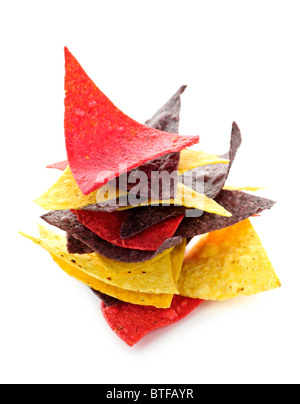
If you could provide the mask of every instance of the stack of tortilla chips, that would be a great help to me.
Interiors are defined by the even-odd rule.
[[[198,136],[178,136],[179,117],[184,86],[143,126],[121,112],[95,85],[69,51],[65,49],[66,64],[65,87],[65,135],[68,160],[48,166],[65,171],[56,183],[35,202],[50,212],[42,216],[47,223],[64,231],[66,236],[51,231],[46,227],[39,226],[40,238],[23,235],[49,252],[56,263],[68,274],[89,286],[102,299],[102,312],[109,325],[131,347],[152,330],[179,321],[190,313],[204,300],[223,300],[242,295],[251,295],[279,287],[280,283],[249,218],[275,205],[273,201],[242,192],[242,190],[258,190],[252,187],[242,188],[226,187],[226,181],[241,143],[241,133],[235,122],[232,127],[230,150],[225,156],[217,156],[187,148],[199,142]],[[161,172],[176,173],[168,190],[161,185],[151,195],[153,172]],[[204,235],[186,256],[186,246],[193,236]],[[138,203],[131,203],[130,196],[138,185]],[[140,171],[148,181],[138,180]],[[199,193],[199,183],[203,189]]]

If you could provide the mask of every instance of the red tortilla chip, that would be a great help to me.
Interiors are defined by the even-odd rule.
[[[171,307],[168,309],[158,309],[153,307],[136,305],[125,303],[121,303],[117,305],[107,306],[103,303],[101,305],[102,312],[109,325],[116,334],[130,346],[134,345],[142,339],[147,334],[154,330],[177,322],[183,319],[201,304],[204,300],[193,299],[175,295],[173,299]]]
[[[65,171],[69,164],[67,160],[65,161],[63,161],[56,163],[51,164],[46,167],[46,168],[53,169],[57,169],[63,171]]]
[[[178,152],[198,142],[199,136],[181,136],[156,130],[136,122],[124,114],[101,92],[87,75],[77,61],[69,51],[65,49],[66,68],[65,83],[66,96],[65,101],[65,136],[68,159],[71,170],[77,183],[83,194],[87,195],[105,185],[113,176],[117,177],[145,163],[170,153]]]
[[[103,212],[97,212],[77,210],[71,211],[76,214],[79,222],[103,239],[115,245],[126,248],[147,251],[156,251],[166,240],[171,238],[175,233],[183,219],[185,215],[169,218],[153,226],[141,233],[125,240],[121,238],[121,228],[128,215],[128,211],[120,211],[111,213]]]

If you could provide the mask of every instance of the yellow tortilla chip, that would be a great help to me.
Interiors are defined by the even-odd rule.
[[[195,208],[210,213],[216,214],[221,216],[230,217],[233,215],[225,209],[212,199],[204,195],[200,194],[180,183],[178,185],[177,194],[173,204],[177,205],[181,205],[190,208]]]
[[[58,241],[62,243],[66,242],[66,239],[64,235],[62,234],[57,233],[48,229],[45,227],[38,224],[38,228],[40,236],[43,239],[51,241]]]
[[[138,269],[145,266],[145,263],[145,262],[135,263],[127,263],[125,264],[121,262],[112,260],[100,255],[99,256],[103,264],[108,271],[117,273],[126,272],[130,271],[133,272]],[[40,225],[38,225],[40,235],[42,239],[52,241],[59,241],[63,244],[66,244],[66,240],[65,236],[52,231],[45,227]],[[173,247],[169,249],[164,251],[150,260],[146,262],[148,264],[151,265],[156,261],[165,256],[170,254],[176,247]],[[94,253],[97,255],[99,254]]]
[[[92,288],[105,294],[125,302],[133,304],[151,306],[158,308],[169,308],[173,299],[173,295],[167,294],[151,294],[134,292],[116,287],[105,283],[88,275],[73,265],[69,264],[62,259],[54,255],[52,255],[53,260],[69,275]],[[185,240],[181,245],[177,246],[170,252],[174,282],[176,285],[182,266],[185,252],[186,242]],[[53,240],[65,242],[65,237],[47,229],[45,227],[38,225],[41,238],[51,241]]]
[[[132,270],[132,264],[118,263],[119,268],[123,268],[121,271],[111,270],[109,263],[111,261],[112,267],[115,261],[103,259],[103,257],[95,253],[87,255],[77,255],[69,254],[66,247],[66,240],[62,241],[53,239],[49,240],[50,235],[47,240],[37,238],[21,233],[25,237],[31,240],[36,244],[41,246],[52,255],[54,255],[88,275],[97,279],[107,284],[136,292],[160,294],[179,294],[174,282],[170,254],[165,255],[153,262],[148,262]],[[47,234],[48,230],[44,228],[44,234]]]
[[[228,164],[229,160],[224,159],[218,156],[200,151],[186,149],[186,150],[181,151],[180,156],[180,160],[179,164],[178,171],[180,175],[184,174],[186,172],[198,167],[213,164],[217,164],[219,163],[224,164]]]
[[[59,210],[78,209],[93,204],[104,202],[108,199],[106,197],[108,193],[112,197],[109,199],[114,199],[126,195],[127,191],[122,191],[116,190],[108,184],[105,187],[106,193],[99,193],[98,190],[88,195],[83,195],[75,180],[69,166],[67,168],[55,184],[44,194],[39,198],[34,201],[36,203],[46,210]]]
[[[136,207],[151,205],[157,205],[161,204],[170,205],[177,205],[182,206],[193,209],[193,208],[201,210],[206,212],[215,214],[221,216],[230,217],[233,215],[220,205],[214,200],[210,198],[203,194],[200,194],[181,183],[178,183],[177,194],[175,199],[169,200],[149,200],[138,205],[121,208],[118,210],[127,210]]]
[[[74,266],[54,255],[52,255],[53,260],[59,265],[62,270],[66,272],[69,276],[73,277],[83,283],[87,285],[95,290],[125,302],[133,304],[151,306],[158,308],[169,308],[173,299],[173,295],[161,294],[154,294],[140,293],[127,290],[119,288],[115,286],[109,285],[99,280],[88,275]]]
[[[180,275],[182,268],[187,244],[187,240],[185,238],[181,245],[175,247],[171,253],[170,254],[172,267],[174,283],[177,285]]]
[[[104,186],[105,192],[94,191],[94,192],[88,195],[83,195],[75,180],[69,166],[55,184],[44,194],[39,198],[34,201],[46,210],[58,210],[79,209],[86,206],[103,202],[120,197],[124,196],[128,193],[124,191],[115,190],[114,187],[107,184]],[[229,160],[221,159],[220,157],[193,150],[185,150],[181,152],[181,158],[179,166],[179,171],[181,174],[192,169],[202,165],[221,163],[227,164]],[[193,208],[196,207],[195,203],[191,203],[190,197],[182,198],[179,195],[174,203]],[[220,214],[212,208],[214,210],[210,213]],[[178,194],[182,191],[179,184]],[[210,203],[207,201],[206,205],[210,207]],[[190,190],[190,194],[194,191]],[[188,206],[184,204],[188,202]]]
[[[198,242],[185,259],[178,285],[180,295],[195,298],[207,300],[224,300],[236,297],[242,295],[254,295],[262,292],[280,287],[280,282],[258,236],[253,227],[249,219],[247,219],[231,227],[218,231],[213,232],[205,236]]]
[[[109,285],[84,273],[73,265],[69,264],[62,259],[54,255],[52,255],[53,260],[70,276],[71,276],[92,288],[105,294],[125,302],[139,305],[152,306],[158,308],[170,308],[173,298],[173,294],[159,294],[139,293],[119,288],[115,286]],[[171,254],[172,268],[175,284],[177,282],[182,266],[186,244],[186,240],[179,246],[175,247]]]
[[[259,190],[266,189],[265,187],[261,187],[245,186],[233,186],[225,185],[223,188],[223,190],[236,191],[250,191],[255,192]]]
[[[90,204],[95,204],[97,192],[96,191],[91,194],[87,196],[83,195],[76,182],[73,176],[69,166],[68,166],[64,172],[55,184],[44,194],[39,198],[33,201],[42,207],[47,210],[58,210],[77,209],[81,207],[86,206]]]

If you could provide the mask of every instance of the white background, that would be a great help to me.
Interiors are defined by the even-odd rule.
[[[167,0],[28,1],[1,0],[0,15],[1,61],[0,66],[1,196],[0,361],[0,382],[25,383],[299,383],[300,337],[299,312],[300,277],[299,258],[299,166],[300,104],[299,1]],[[260,194],[279,201],[274,209],[253,221],[283,284],[282,288],[262,295],[225,302],[207,302],[181,323],[153,333],[134,348],[129,348],[113,334],[101,315],[98,300],[87,288],[64,274],[45,252],[18,235],[18,230],[33,232],[42,210],[32,202],[55,181],[59,173],[45,169],[45,165],[64,158],[63,103],[64,58],[62,49],[66,44],[99,87],[126,113],[141,122],[148,118],[183,84],[190,85],[183,97],[181,134],[200,134],[202,150],[220,153],[227,152],[232,120],[236,120],[242,130],[244,142],[233,169],[229,183],[233,185],[251,185],[270,186]]]

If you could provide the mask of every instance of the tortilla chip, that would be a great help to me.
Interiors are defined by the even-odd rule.
[[[57,264],[67,273],[71,276],[91,287],[92,289],[101,300],[105,302],[106,306],[111,305],[118,304],[122,301],[134,304],[147,305],[159,308],[169,308],[173,299],[173,295],[169,294],[151,294],[134,292],[109,285],[86,274],[75,266],[70,264],[58,257],[53,255],[52,257]],[[174,248],[170,253],[174,283],[176,284],[181,270],[185,252],[186,243],[185,240],[182,244]],[[50,241],[52,240],[64,243],[64,237],[48,230],[40,225],[39,228],[40,236],[44,239]]]
[[[169,239],[173,236],[184,217],[183,215],[178,217],[168,219],[158,224],[151,227],[140,234],[127,240],[123,240],[120,235],[122,225],[128,214],[127,211],[110,213],[102,212],[90,212],[77,210],[72,212],[77,215],[79,222],[103,239],[115,245],[125,248],[152,251],[157,251],[165,241]]]
[[[215,214],[220,216],[231,217],[231,213],[229,212],[221,206],[214,200],[210,198],[203,194],[198,193],[192,189],[181,183],[178,183],[177,194],[175,199],[169,200],[158,200],[148,199],[150,200],[143,199],[136,205],[131,205],[128,203],[126,207],[122,207],[122,203],[117,203],[114,209],[120,211],[124,210],[128,210],[134,208],[146,206],[171,206],[169,205],[182,206],[191,209],[197,209],[197,210]],[[106,207],[98,204],[97,206],[90,206],[82,209],[86,210],[90,210],[106,211]],[[109,207],[109,212],[114,211],[112,207]]]
[[[110,306],[119,304],[123,301],[134,304],[147,305],[153,306],[157,308],[169,308],[173,299],[173,295],[152,295],[150,304],[145,298],[145,294],[131,292],[129,293],[134,294],[139,298],[133,301],[133,299],[129,300],[128,296],[124,297],[125,289],[123,293],[122,301],[102,293],[98,291],[92,289],[95,294],[104,302],[105,306]],[[172,266],[173,276],[175,284],[177,283],[180,275],[184,258],[186,246],[186,240],[184,240],[182,244],[174,248],[170,254]],[[158,297],[159,300],[154,301],[155,297]],[[164,296],[164,302],[162,301]]]
[[[180,114],[181,106],[181,96],[187,87],[188,86],[184,85],[179,88],[179,89],[164,106],[159,109],[150,120],[146,121],[145,125],[158,130],[170,133],[178,133],[179,131]]]
[[[176,196],[175,191],[177,188],[177,177],[171,180],[168,189],[163,189],[163,184],[159,184],[158,190],[156,191],[155,188],[151,188],[151,178],[152,172],[166,172],[170,174],[177,172],[181,175],[188,171],[198,167],[205,166],[209,164],[223,164],[228,165],[229,161],[218,156],[205,153],[201,151],[191,150],[186,149],[178,153],[169,154],[140,167],[120,177],[127,176],[127,179],[123,180],[127,187],[120,187],[122,180],[117,179],[117,187],[123,190],[127,189],[129,191],[139,183],[139,174],[141,171],[147,174],[148,180],[148,184],[147,188],[140,187],[140,196],[161,199],[172,199]],[[128,180],[130,174],[130,184]]]
[[[192,183],[192,189],[199,191],[196,187],[200,187],[207,197],[214,199],[218,196],[224,186],[227,179],[236,156],[238,150],[242,142],[242,138],[240,130],[235,121],[232,126],[231,140],[230,151],[225,155],[220,157],[225,159],[229,159],[230,161],[229,165],[219,164],[213,164],[198,168],[196,168],[184,174],[183,178],[183,182],[187,184]],[[204,183],[204,190],[203,188]]]
[[[243,295],[254,295],[269,290],[274,289],[281,286],[279,281],[264,249],[262,244],[249,219],[225,229],[213,232],[203,237],[191,251],[185,259],[178,285],[180,295],[195,298],[209,300],[224,300]]]
[[[78,209],[83,206],[97,203],[97,191],[87,196],[83,195],[78,186],[71,172],[70,167],[67,168],[62,175],[58,180],[48,191],[35,201],[35,202],[46,210],[57,210],[74,209]]]
[[[188,171],[192,170],[198,167],[209,165],[221,164],[227,166],[230,160],[215,155],[206,153],[201,151],[191,150],[182,150],[180,154],[180,160],[179,164],[178,169],[179,174],[183,174]]]
[[[65,243],[66,239],[64,235],[54,232],[45,227],[38,224],[38,228],[40,237],[45,240],[54,241],[58,241],[61,243]],[[25,234],[20,233],[23,235]]]
[[[78,186],[71,172],[70,167],[69,166],[55,184],[44,194],[34,202],[46,210],[75,210],[82,209],[92,211],[105,211],[112,212],[118,209],[120,204],[124,206],[123,200],[127,201],[127,191],[115,190],[114,187],[108,184],[105,186],[112,198],[108,200],[103,197],[106,195],[96,191],[87,196],[83,195]],[[174,203],[185,206],[186,200],[181,197],[183,184],[178,184],[178,194],[175,200],[165,200],[164,203]],[[116,204],[108,207],[108,203],[112,199],[116,200]],[[158,201],[145,200],[144,204],[157,203]],[[195,191],[191,190],[185,193],[193,195]],[[132,208],[130,204],[128,208]],[[216,215],[218,210],[215,211]],[[185,189],[189,189],[186,186]],[[119,201],[117,200],[123,198]]]
[[[183,206],[192,209],[197,209],[204,212],[213,213],[217,215],[228,217],[232,216],[230,212],[229,212],[212,199],[208,198],[206,195],[197,193],[197,192],[181,183],[178,183],[178,186],[176,198],[173,200],[149,200],[141,203],[135,207],[151,205],[172,205]],[[119,210],[133,208],[131,207],[127,207],[126,208],[122,208]]]
[[[181,244],[177,246],[171,251],[170,255],[172,267],[173,277],[175,285],[177,285],[179,279],[183,264],[187,242],[186,240],[183,240],[182,244]]]
[[[87,275],[74,266],[53,255],[52,257],[57,264],[67,273],[71,276],[91,287],[98,297],[108,305],[118,304],[122,301],[134,304],[147,305],[159,308],[169,308],[173,299],[173,295],[161,294],[152,294],[133,292],[113,286],[107,284]],[[179,246],[174,248],[170,253],[172,267],[172,271],[175,284],[176,284],[182,267],[185,251],[186,242],[185,241]],[[56,234],[41,226],[39,226],[39,230],[41,237],[49,241],[54,240],[64,243],[64,237]]]
[[[159,109],[155,115],[151,119],[146,122],[146,125],[154,129],[157,129],[165,132],[178,133],[179,127],[181,104],[181,95],[185,90],[187,86],[182,86],[163,107]],[[177,171],[180,158],[180,152],[165,155],[155,160],[145,164],[128,173],[128,177],[130,175],[132,182],[137,177],[136,181],[131,184],[127,184],[126,190],[129,191],[138,183],[138,172],[142,171],[146,173],[148,178],[148,184],[147,188],[140,188],[140,196],[144,196],[148,198],[151,193],[151,172],[155,171],[159,172],[166,171],[170,174]],[[173,181],[167,193],[163,192],[166,191],[160,186],[158,190],[157,198],[174,198],[177,187],[177,182]],[[119,188],[119,183],[117,180],[117,185]]]
[[[69,164],[67,160],[63,161],[55,163],[50,164],[45,168],[53,169],[62,170],[60,171],[65,171],[67,168]]]
[[[84,272],[79,270],[74,266],[69,264],[65,261],[54,255],[52,257],[55,262],[70,276],[89,286],[91,288],[99,293],[99,292],[106,297],[106,302],[108,301],[107,297],[115,300],[114,304],[121,301],[140,305],[157,307],[158,308],[169,308],[172,301],[173,295],[163,294],[159,294],[141,293],[135,292],[128,290],[122,289],[115,286],[109,285],[84,273]],[[112,306],[113,301],[109,300]]]
[[[160,223],[168,219],[180,216],[185,215],[186,208],[182,207],[178,207],[172,206],[168,207],[164,206],[154,207],[156,206],[147,206],[145,207],[135,208],[128,211],[124,221],[121,228],[120,234],[122,239],[127,239],[140,234],[151,227]]]
[[[182,86],[176,93],[146,124],[154,129],[162,130],[167,132],[178,133],[179,123],[179,117],[181,106],[181,101],[180,97],[187,86]],[[151,190],[151,171],[167,171],[170,173],[177,171],[180,158],[180,152],[169,154],[158,159],[145,164],[128,173],[131,177],[132,181],[136,170],[142,171],[147,173],[149,181],[146,189],[141,189],[141,194],[149,198],[149,190]],[[61,162],[49,165],[48,168],[55,168],[64,171],[68,165],[68,161]],[[125,190],[129,191],[136,184],[128,184]],[[164,193],[159,190],[158,198],[167,197]],[[167,195],[170,197],[174,197],[175,188]]]
[[[90,254],[94,252],[93,249],[92,249],[85,244],[73,237],[71,234],[67,233],[67,249],[70,254],[80,254],[78,255]]]
[[[213,200],[209,198],[205,195],[201,195],[195,191],[187,187],[183,184],[178,184],[178,192],[174,201],[174,205],[181,205],[189,208],[193,208],[204,211],[204,212],[213,213],[218,215],[227,217],[231,217],[231,213],[229,212]]]
[[[119,300],[110,296],[93,289],[91,289],[94,294],[106,305],[104,306],[111,306],[116,305],[121,303],[121,300]]]
[[[189,150],[183,150],[179,153],[169,154],[129,172],[117,179],[117,188],[129,191],[137,185],[139,185],[139,195],[142,197],[161,199],[174,199],[176,195],[176,191],[178,182],[178,177],[172,177],[169,187],[164,188],[163,183],[159,183],[158,189],[152,186],[152,172],[163,173],[161,172],[172,174],[177,172],[181,175],[192,169],[210,164],[228,164],[229,160],[222,158],[218,156],[205,153],[201,151]],[[147,187],[142,186],[140,182],[140,172],[142,171],[147,175],[148,179]],[[122,187],[121,184],[125,184],[127,185]],[[128,179],[130,175],[130,182]]]
[[[81,209],[91,211],[105,211],[112,212],[120,209],[119,197],[124,197],[127,201],[127,191],[115,191],[112,187],[110,191],[116,201],[115,205],[107,207],[108,201],[103,198],[99,198],[99,193],[95,192],[87,196],[83,195],[77,185],[73,177],[69,167],[68,167],[56,184],[52,187],[43,195],[35,201],[40,206],[47,210],[66,210],[70,209],[75,210]],[[138,206],[143,206],[162,203],[168,205],[173,204],[190,208],[197,208],[212,213],[219,214],[223,216],[230,216],[230,213],[225,210],[221,207],[213,200],[199,194],[179,182],[176,199],[170,200],[145,200]],[[135,207],[130,205],[125,209],[129,209]],[[121,200],[121,205],[123,205],[123,200]],[[111,186],[106,185],[107,189]]]
[[[171,307],[168,309],[157,309],[150,307],[143,307],[135,305],[123,303],[115,306],[106,306],[102,302],[102,312],[111,329],[124,341],[130,346],[134,345],[142,339],[147,334],[156,329],[173,324],[183,319],[199,306],[202,302],[201,300],[191,299],[179,296],[174,296]]]
[[[72,54],[65,48],[66,69],[65,82],[65,135],[68,160],[76,182],[84,195],[88,195],[103,186],[110,180],[113,174],[115,178],[125,173],[148,162],[170,153],[177,152],[199,142],[199,136],[182,136],[153,129],[136,122],[124,114],[101,92],[87,75]]]
[[[144,267],[145,263],[132,263],[126,264],[111,260],[101,256],[101,259],[110,270],[118,273],[122,272],[126,272],[129,270],[133,272],[137,269]],[[57,233],[49,229],[44,227],[45,226],[38,225],[39,233],[42,239],[47,240],[54,241],[58,241],[63,245],[66,241],[65,236]],[[172,253],[175,248],[178,254],[180,250],[180,246],[179,244],[178,249],[175,247],[165,251],[160,255],[155,257],[150,261],[147,262],[147,265],[150,265],[161,258]]]
[[[139,189],[139,196],[148,198],[152,195],[157,198],[165,198],[169,199],[174,198],[177,188],[177,184],[178,178],[177,173],[180,157],[180,153],[173,153],[160,157],[160,158],[147,163],[127,173],[121,175],[116,181],[117,188],[122,190],[129,191],[138,185]],[[164,187],[162,182],[158,183],[158,187],[152,187],[152,172],[155,172],[159,174],[164,173],[171,175],[175,173],[170,179],[168,187]],[[141,172],[147,175],[147,181],[140,181]]]
[[[25,237],[31,240],[36,244],[39,245],[51,254],[61,259],[68,264],[75,267],[89,276],[110,285],[123,289],[139,292],[152,294],[177,294],[178,292],[173,279],[173,275],[170,254],[165,255],[158,259],[146,264],[134,267],[132,264],[126,264],[116,263],[110,260],[104,259],[98,254],[83,255],[85,256],[69,254],[66,248],[66,240],[62,241],[37,238],[21,233]],[[122,271],[116,271],[116,267],[122,268]],[[47,228],[43,231],[47,234]]]
[[[266,189],[266,187],[262,187],[248,186],[235,186],[225,185],[223,188],[223,190],[234,191],[244,191],[257,192],[255,191]]]
[[[89,247],[95,252],[106,258],[124,263],[140,263],[152,260],[155,257],[161,254],[165,251],[177,245],[181,244],[183,238],[179,237],[172,237],[168,239],[155,251],[144,251],[120,247],[110,243],[104,240],[80,223],[77,218],[76,215],[69,211],[54,211],[46,214],[41,217],[44,220],[49,224],[55,226],[64,231],[65,231]]]
[[[238,191],[224,191],[224,189],[216,199],[216,202],[232,213],[232,217],[223,217],[206,213],[205,213],[200,217],[185,217],[177,230],[176,235],[186,238],[190,238],[224,228],[229,227],[250,217],[258,214],[267,209],[271,209],[275,203],[274,201],[242,192]]]

